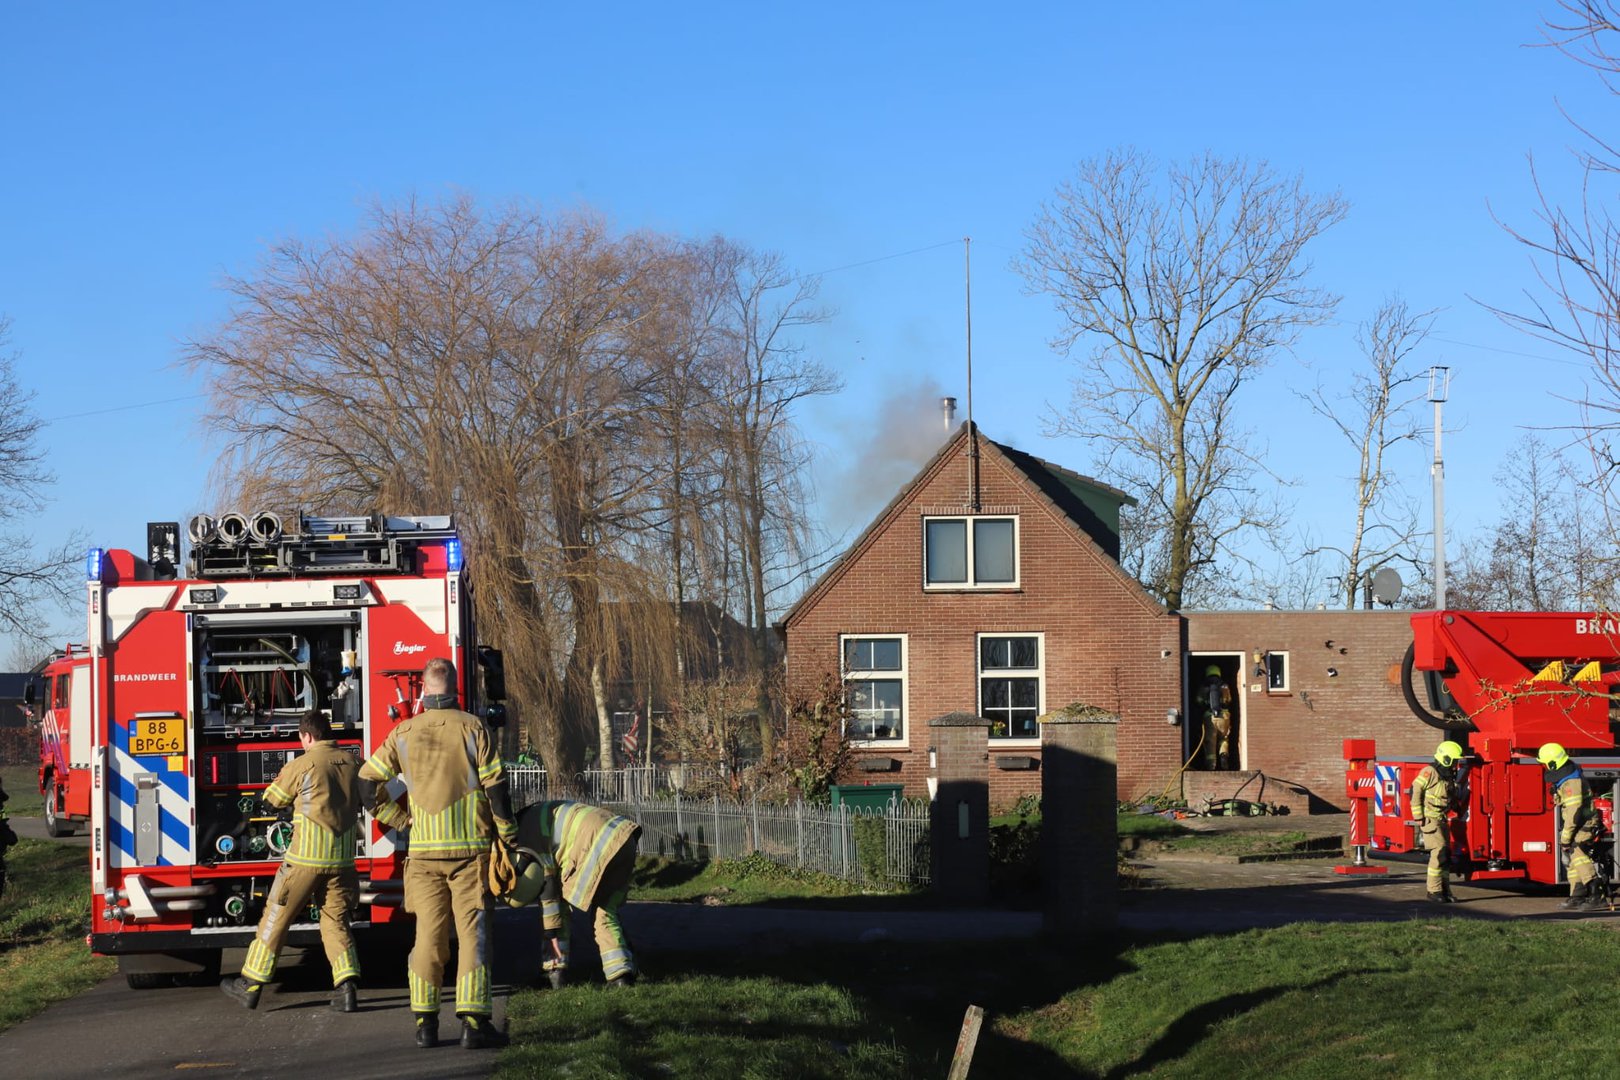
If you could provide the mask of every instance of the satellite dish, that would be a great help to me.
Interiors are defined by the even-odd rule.
[[[1373,600],[1390,607],[1400,599],[1404,583],[1397,571],[1385,566],[1372,575],[1371,584]]]

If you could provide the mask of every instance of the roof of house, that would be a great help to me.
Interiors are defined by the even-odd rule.
[[[0,699],[22,699],[26,685],[34,677],[32,673],[0,673]]]
[[[1163,609],[1118,563],[1118,535],[1101,515],[1108,512],[1116,519],[1120,505],[1136,505],[1136,500],[1123,491],[1102,482],[984,437],[974,424],[981,441],[1025,479],[1033,493],[1043,497],[1104,560],[1147,606]],[[954,436],[946,440],[929,461],[895,495],[854,541],[776,624],[783,628],[815,597],[824,592],[852,562],[855,555],[867,547],[913,491],[942,464],[969,435],[970,425],[965,422]]]

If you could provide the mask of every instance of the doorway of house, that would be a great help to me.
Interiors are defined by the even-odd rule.
[[[1242,652],[1188,654],[1187,698],[1184,714],[1188,720],[1184,727],[1184,753],[1189,769],[1206,771],[1242,769],[1241,690]]]

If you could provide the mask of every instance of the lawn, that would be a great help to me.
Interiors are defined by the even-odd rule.
[[[692,902],[716,905],[783,904],[798,907],[865,907],[889,905],[913,906],[930,904],[930,894],[900,886],[877,891],[821,872],[784,866],[757,854],[733,859],[693,862],[644,857],[639,860],[630,891],[634,899],[669,902]]]
[[[1441,918],[1382,924],[1308,924],[1189,940],[1114,939],[1066,949],[1035,941],[969,951],[958,947],[825,948],[782,955],[699,954],[655,957],[649,979],[627,991],[608,990],[597,984],[516,994],[508,1005],[514,1044],[501,1059],[500,1076],[901,1078],[944,1076],[966,1005],[981,1004],[988,1013],[972,1069],[975,1077],[1099,1076],[1323,1078],[1369,1075],[1413,1077],[1540,1077],[1593,1072],[1594,1055],[1620,1035],[1620,1021],[1611,1005],[1612,973],[1620,963],[1620,936],[1602,926]]]
[[[76,995],[115,973],[115,960],[91,955],[83,942],[88,923],[87,854],[83,848],[25,839],[6,853],[9,872],[4,894],[0,899],[0,988],[0,1030],[20,1022],[54,1002]]]
[[[43,801],[38,789],[38,771],[35,765],[0,765],[0,780],[9,798],[4,808],[8,814],[19,816],[40,816],[43,812]]]

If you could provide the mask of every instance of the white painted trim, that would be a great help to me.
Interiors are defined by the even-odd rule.
[[[925,514],[921,519],[921,579],[924,592],[994,592],[1015,591],[1021,589],[1021,517],[1015,513],[982,513],[978,514],[950,515]],[[972,526],[973,521],[1010,520],[1013,525],[1013,554],[1014,570],[1013,581],[980,583],[973,580],[975,530]],[[945,582],[933,583],[928,580],[928,523],[935,521],[949,521],[958,520],[968,523],[965,529],[965,568],[969,579],[962,582]]]
[[[1038,691],[1037,718],[1046,712],[1046,694],[1045,663],[1047,650],[1044,631],[994,631],[976,633],[974,650],[977,715],[985,717],[982,684],[987,675],[982,666],[982,643],[987,638],[1033,638],[1037,640],[1038,661],[1036,668],[1018,668],[996,669],[989,677],[1027,678],[1032,676],[1037,679]],[[989,736],[989,745],[998,748],[1034,748],[1042,745],[1038,734],[1033,737],[1003,737]]]
[[[850,739],[850,746],[860,749],[910,749],[913,720],[910,700],[909,655],[909,633],[851,633],[838,635],[838,660],[841,677],[846,683],[852,680],[898,679],[901,683],[901,718],[902,736],[897,739]],[[853,640],[894,640],[900,642],[900,666],[897,672],[887,669],[871,670],[865,669],[843,670],[847,642]]]

